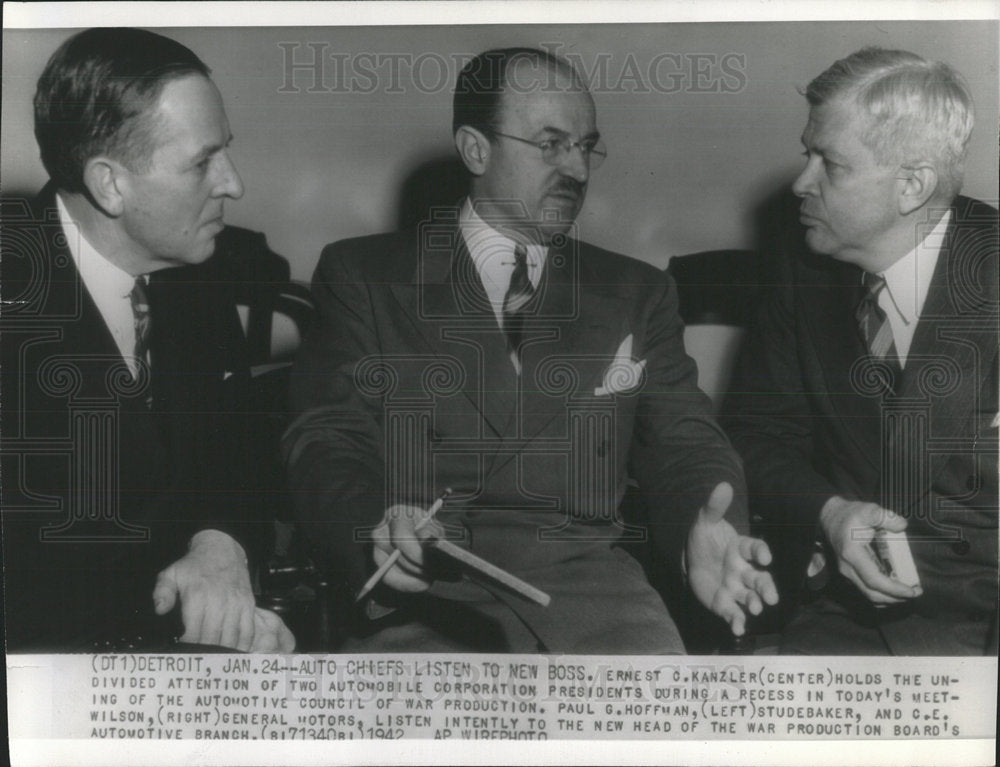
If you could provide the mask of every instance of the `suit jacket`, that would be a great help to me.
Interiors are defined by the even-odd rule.
[[[549,250],[533,316],[527,323],[520,379],[516,374],[495,317],[457,227],[457,210],[412,230],[342,241],[325,248],[313,279],[318,318],[297,359],[292,382],[292,409],[297,415],[283,442],[300,519],[355,590],[372,567],[364,533],[378,524],[391,504],[405,501],[426,507],[446,486],[455,492],[440,518],[464,547],[537,585],[542,570],[620,539],[647,536],[647,528],[628,528],[617,514],[629,475],[638,480],[650,509],[649,533],[676,570],[691,521],[717,481],[732,481],[740,498],[731,516],[743,516],[741,467],[696,383],[696,368],[684,352],[675,285],[668,276],[647,264],[567,238]],[[628,393],[594,395],[626,335],[634,335],[633,359],[646,359],[645,379],[621,383]],[[528,624],[543,631],[572,631],[572,626],[553,626],[558,610],[539,608],[502,591],[496,591]],[[439,580],[431,593],[458,595]]]
[[[259,461],[260,444],[247,407],[251,363],[236,306],[262,285],[288,278],[287,262],[269,251],[261,234],[229,228],[218,236],[216,254],[203,264],[154,272],[148,287],[152,315],[151,371],[133,378],[75,266],[55,209],[54,190],[49,186],[33,207],[23,201],[5,202],[2,287],[5,311],[2,318],[3,518],[7,638],[9,649],[87,649],[96,639],[114,644],[150,628],[152,589],[157,571],[184,554],[188,539],[201,528],[222,529],[237,538],[252,557],[263,529]]]
[[[769,293],[750,333],[727,406],[729,431],[745,462],[753,515],[763,519],[762,533],[773,545],[783,602],[794,605],[805,581],[807,564],[819,535],[818,516],[823,503],[833,495],[879,503],[908,518],[907,535],[925,594],[905,606],[876,611],[863,601],[853,607],[859,620],[877,622],[891,650],[900,654],[965,654],[985,651],[995,630],[997,599],[997,364],[998,337],[997,210],[961,196],[953,204],[951,220],[903,372],[894,394],[886,392],[866,374],[861,360],[867,355],[855,318],[862,276],[858,267],[808,253],[795,227],[777,251]]]

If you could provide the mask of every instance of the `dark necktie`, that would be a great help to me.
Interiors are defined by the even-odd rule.
[[[523,336],[524,324],[528,306],[534,296],[535,290],[528,275],[527,254],[526,249],[523,245],[517,244],[514,251],[515,263],[508,289],[505,295],[503,306],[503,329],[507,337],[510,350],[517,360],[519,360],[519,347]]]
[[[134,355],[139,367],[148,363],[147,355],[149,350],[151,323],[149,300],[144,279],[140,276],[136,278],[133,288],[129,295],[134,321],[135,338]]]
[[[901,368],[895,346],[890,322],[878,303],[878,296],[886,286],[886,280],[881,276],[865,272],[863,277],[864,293],[856,311],[856,316],[862,337],[870,354],[875,360],[885,362],[892,374],[892,380],[887,381],[888,387],[894,389],[896,380],[901,372]]]

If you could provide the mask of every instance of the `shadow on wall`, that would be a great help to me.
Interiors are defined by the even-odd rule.
[[[421,222],[431,218],[431,213],[435,208],[454,207],[468,192],[468,173],[461,161],[452,156],[441,156],[421,163],[407,175],[400,189],[398,208],[398,229],[414,227]]]
[[[757,247],[761,255],[761,271],[762,285],[768,285],[774,278],[774,262],[777,254],[794,252],[811,261],[824,261],[828,257],[813,253],[803,246],[805,233],[805,228],[799,220],[799,208],[802,200],[793,193],[790,182],[774,189],[770,194],[766,195],[754,209],[755,230]]]
[[[810,253],[802,246],[805,228],[799,221],[799,199],[793,194],[789,183],[782,183],[767,191],[751,209],[754,233],[754,248],[750,250],[715,250],[671,257],[667,268],[678,284],[681,316],[687,325],[714,324],[743,327],[751,325],[763,292],[780,278],[775,271],[775,259],[780,253],[797,252],[801,258],[822,260],[826,257]]]
[[[6,205],[13,201],[23,200],[29,203],[33,203],[41,190],[41,186],[37,189],[28,190],[17,188],[5,189],[0,194],[0,198],[5,204],[4,210],[9,212],[10,208]]]

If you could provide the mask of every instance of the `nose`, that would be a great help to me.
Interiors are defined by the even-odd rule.
[[[792,185],[792,190],[795,195],[799,197],[804,197],[814,193],[816,173],[819,166],[822,161],[820,157],[816,156],[808,159],[805,166]]]
[[[218,178],[215,190],[215,196],[224,196],[233,199],[240,199],[244,193],[244,188],[242,180],[227,151],[221,151],[219,157],[217,170]]]
[[[564,175],[568,175],[584,185],[589,180],[590,166],[590,159],[589,154],[585,152],[579,144],[573,143],[568,149],[560,166],[560,170]]]

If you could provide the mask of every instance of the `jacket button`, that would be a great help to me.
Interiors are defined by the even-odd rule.
[[[971,545],[968,540],[962,540],[954,542],[951,547],[953,552],[959,556],[963,556],[968,554],[971,548]]]

